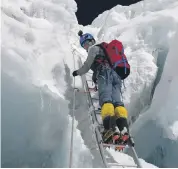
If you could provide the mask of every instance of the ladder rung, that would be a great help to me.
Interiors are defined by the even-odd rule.
[[[101,143],[104,147],[108,147],[121,148],[128,148],[130,146],[128,145],[117,145],[109,144]]]
[[[90,98],[93,100],[100,100],[97,98]]]
[[[85,81],[90,82],[94,83],[92,80],[87,80]]]
[[[101,111],[95,111],[95,114],[97,114],[101,115]]]
[[[103,124],[99,124],[98,127],[99,127],[102,128],[100,127],[104,128]]]
[[[135,165],[129,165],[125,164],[113,163],[108,163],[109,166],[118,166],[131,167],[138,167]]]

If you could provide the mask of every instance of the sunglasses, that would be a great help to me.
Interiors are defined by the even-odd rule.
[[[91,45],[91,40],[87,40],[83,42],[82,47],[85,48]]]

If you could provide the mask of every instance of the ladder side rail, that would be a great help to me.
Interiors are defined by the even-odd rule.
[[[102,141],[101,137],[98,127],[98,126],[94,126],[95,128],[95,134],[97,142],[98,147],[100,152],[101,157],[103,161],[104,166],[107,168],[108,168],[107,162],[104,154],[104,149],[102,145],[101,143],[100,145],[101,139]],[[94,125],[97,123],[98,125],[98,122],[94,108],[91,96],[89,92],[87,92],[87,94],[89,102],[89,106],[90,110],[92,108],[91,112],[90,112],[92,117],[92,121]],[[88,91],[88,84],[86,80],[85,83],[84,82],[86,89],[84,89]],[[83,79],[84,81],[84,77],[82,77]]]
[[[84,86],[84,90],[86,90],[87,91],[86,94],[88,98],[89,104],[89,109],[92,111],[90,111],[92,118],[92,123],[95,125],[97,121],[97,119],[94,108],[90,92],[87,92],[89,91],[88,86],[87,79],[86,81],[86,76],[83,75],[82,78],[82,82]],[[95,135],[97,142],[98,147],[100,152],[101,157],[103,161],[104,167],[107,168],[108,168],[107,162],[104,154],[104,149],[102,145],[98,143],[102,142],[101,141],[101,137],[100,133],[98,129],[98,126],[93,127],[95,128]],[[79,61],[79,65],[83,64],[82,63],[80,59]]]
[[[133,158],[137,166],[137,168],[143,168],[138,157],[134,147],[132,145],[131,149],[133,153]]]

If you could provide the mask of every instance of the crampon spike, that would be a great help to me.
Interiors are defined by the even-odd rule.
[[[123,135],[122,138],[123,141],[125,141],[129,139],[129,135]]]

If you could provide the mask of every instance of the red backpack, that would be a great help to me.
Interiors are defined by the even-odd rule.
[[[121,78],[122,80],[126,78],[130,73],[130,66],[124,53],[124,48],[121,42],[117,40],[113,40],[108,44],[104,42],[99,45],[103,50],[111,67],[112,67]]]

